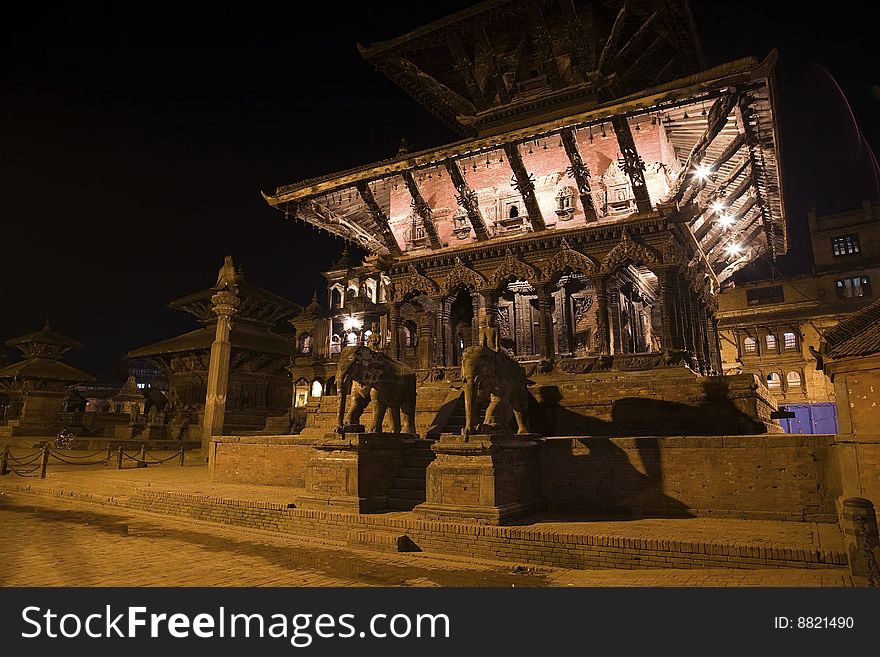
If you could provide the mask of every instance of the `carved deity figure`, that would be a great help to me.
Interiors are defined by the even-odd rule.
[[[486,315],[485,324],[481,329],[480,334],[479,345],[487,347],[493,351],[498,352],[500,349],[500,337],[499,330],[496,324],[496,318],[495,313],[491,312]]]
[[[225,256],[224,264],[219,271],[218,274],[217,282],[214,289],[218,290],[227,289],[236,286],[237,282],[237,273],[233,263],[233,259],[232,256]]]

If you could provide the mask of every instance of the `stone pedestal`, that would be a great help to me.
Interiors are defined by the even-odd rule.
[[[426,502],[414,508],[417,514],[426,518],[463,520],[487,524],[502,524],[539,511],[545,507],[540,492],[538,434],[501,435],[483,434],[471,435],[468,440],[457,434],[442,434],[440,439],[431,447],[437,456],[427,469]]]
[[[341,511],[367,513],[388,509],[388,492],[401,467],[406,439],[416,439],[408,434],[376,433],[349,433],[345,434],[327,433],[314,444],[314,452],[306,465],[305,476],[305,493],[296,499],[296,507],[315,509],[333,507]]]

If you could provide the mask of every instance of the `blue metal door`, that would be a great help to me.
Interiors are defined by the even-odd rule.
[[[795,414],[794,418],[780,419],[780,424],[786,433],[799,434],[832,434],[838,431],[836,404],[832,402],[809,404],[785,404],[783,408]]]

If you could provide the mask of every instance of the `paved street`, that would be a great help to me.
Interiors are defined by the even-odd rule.
[[[388,554],[295,539],[272,533],[167,517],[69,499],[0,491],[0,586],[682,586],[848,586],[849,580],[846,569],[784,570],[573,570],[528,567],[418,553]]]

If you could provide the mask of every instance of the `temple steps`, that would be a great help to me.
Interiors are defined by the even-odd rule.
[[[399,476],[394,478],[388,494],[388,504],[390,509],[408,511],[426,500],[426,470],[435,457],[431,447],[433,440],[419,440],[407,446],[399,472]]]

